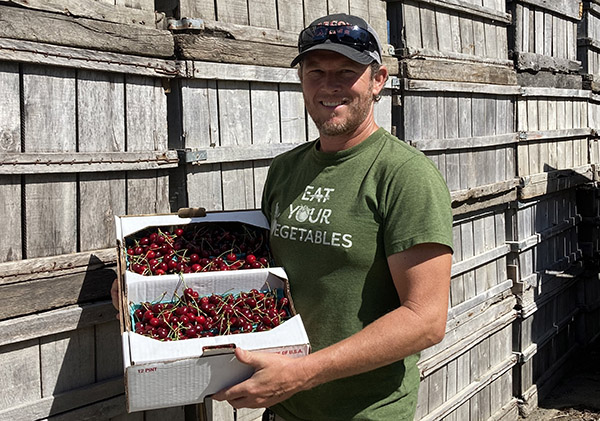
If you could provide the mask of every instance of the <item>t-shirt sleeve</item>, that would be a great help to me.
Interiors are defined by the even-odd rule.
[[[392,173],[388,182],[386,198],[383,202],[384,242],[387,256],[403,251],[415,245],[425,243],[438,243],[453,248],[451,199],[448,188],[438,169],[430,159],[423,155],[415,155]]]

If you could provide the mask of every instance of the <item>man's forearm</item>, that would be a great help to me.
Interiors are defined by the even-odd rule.
[[[305,388],[309,389],[323,383],[373,370],[400,360],[431,346],[439,342],[444,337],[438,333],[445,330],[446,319],[420,316],[408,307],[401,307],[376,320],[354,335],[342,341],[302,358],[301,365],[301,370],[307,376]]]

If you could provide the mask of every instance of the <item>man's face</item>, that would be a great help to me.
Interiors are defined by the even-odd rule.
[[[314,121],[321,135],[334,136],[349,134],[356,130],[365,120],[372,117],[372,111],[373,95],[379,93],[380,88],[374,86],[370,66],[357,63],[337,53],[328,51],[314,51],[306,56],[303,60],[300,72],[305,103],[308,113]]]

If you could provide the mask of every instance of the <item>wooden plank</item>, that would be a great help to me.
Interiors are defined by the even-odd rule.
[[[135,9],[147,10],[154,11],[154,0],[114,0],[114,5],[120,5]]]
[[[116,277],[115,268],[107,268],[98,270],[60,275],[50,278],[12,284],[0,285],[0,290],[8,306],[0,310],[0,320],[47,310],[89,301],[107,298],[113,281]],[[31,297],[33,291],[37,291],[35,297]]]
[[[176,150],[148,152],[64,152],[0,153],[0,174],[57,174],[110,172],[173,168],[177,167],[179,160]]]
[[[127,75],[126,80],[126,119],[127,151],[142,151],[167,150],[167,124],[166,95],[159,79]],[[168,193],[168,178],[165,172],[149,170],[128,174],[127,187],[127,214],[161,213],[168,212],[170,208]]]
[[[473,229],[472,224],[468,223],[461,225],[461,242],[462,240],[461,248],[463,253],[462,257],[464,262],[465,261],[475,256],[475,253],[473,239]],[[475,277],[473,272],[465,272],[463,275],[465,291],[465,299],[467,300],[475,296],[476,294]]]
[[[48,152],[74,152],[76,148],[75,93],[75,71],[29,65],[23,67],[24,123],[24,152]],[[76,176],[68,175],[29,175],[25,177],[25,193],[24,205],[26,210],[25,257],[37,257],[74,252],[77,248]]]
[[[461,42],[460,25],[459,14],[453,11],[449,11],[450,24],[451,40],[450,39],[451,47],[451,51],[454,53],[461,53]]]
[[[512,24],[511,15],[500,10],[482,6],[480,0],[476,1],[456,0],[419,0],[419,2],[431,5],[437,8],[442,8],[458,12],[470,20],[477,17],[491,20],[501,22],[505,24]],[[385,0],[386,2],[391,3],[397,2],[403,0]]]
[[[148,411],[144,411],[145,417],[145,421],[162,421],[168,419],[174,421],[183,421],[187,420],[185,412],[185,407],[179,406],[180,407],[165,408]]]
[[[461,303],[465,302],[465,293],[464,280],[462,275],[451,277],[450,298],[450,307],[453,307]],[[461,233],[461,226],[457,224],[453,224],[454,251],[452,259],[453,261],[453,265],[457,262],[462,260]]]
[[[472,117],[472,99],[467,96],[458,96],[458,133],[460,138],[469,138],[473,136],[471,121]],[[461,154],[459,158],[460,166],[460,188],[464,190],[473,187],[473,180],[472,180],[470,168],[473,168],[473,154]]]
[[[450,16],[447,11],[443,10],[436,9],[435,14],[436,27],[438,42],[438,49],[442,51],[453,51],[452,36],[452,28],[450,22]]]
[[[520,2],[513,5],[514,15],[514,22],[512,33],[512,40],[511,40],[514,45],[513,49],[516,51],[525,51],[523,43],[524,37],[524,29],[523,22],[525,11],[523,6]]]
[[[220,141],[222,146],[233,146],[240,147],[251,144],[252,138],[251,129],[252,125],[250,107],[250,84],[246,82],[224,81],[219,83],[218,97],[219,101]],[[251,161],[222,164],[222,182],[224,210],[239,209],[255,209],[255,198],[252,165]]]
[[[422,38],[420,20],[420,10],[418,4],[412,1],[402,2],[402,17],[403,39],[404,41],[403,46],[404,48],[409,47],[422,48],[424,45]]]
[[[94,345],[93,328],[84,328],[66,333],[41,337],[40,343],[40,357],[42,372],[42,397],[46,397],[90,384],[95,382],[94,351]]]
[[[343,13],[349,13],[349,4],[348,0],[328,0],[327,3],[328,8],[327,12],[328,14]]]
[[[154,27],[155,23],[154,6],[143,9],[139,9],[130,7],[125,7],[113,1],[107,2],[103,2],[91,0],[70,0],[67,4],[54,0],[2,0],[0,3],[8,3],[35,10],[40,10],[63,14],[75,17],[81,17],[98,20],[107,21],[123,24],[136,24],[150,27]]]
[[[366,4],[368,15],[368,21],[375,30],[379,36],[381,41],[383,44],[390,43],[390,36],[389,31],[391,27],[388,23],[388,5],[386,2],[379,0],[366,0]],[[350,0],[350,9],[351,15],[355,10],[360,13],[359,8],[363,8],[360,5],[365,3],[365,0]],[[384,54],[386,54],[385,50],[387,49],[383,45]]]
[[[475,55],[475,50],[474,29],[472,20],[463,16],[459,16],[459,22],[461,38],[461,52],[465,54],[471,55]]]
[[[303,0],[277,0],[278,27],[286,30],[287,31],[299,33],[303,29],[305,25],[303,17]]]
[[[169,31],[134,25],[123,25],[115,23],[83,18],[75,18],[47,12],[35,11],[12,7],[0,6],[0,37],[17,39],[82,48],[153,57],[171,58],[174,54],[173,39]]]
[[[534,42],[534,38],[531,38],[530,35],[534,29],[530,27],[533,20],[532,15],[533,11],[527,5],[523,5],[522,9],[521,20],[516,24],[522,26],[522,31],[521,33],[522,37],[522,41],[521,43],[522,49],[516,51],[530,52],[535,46]]]
[[[270,66],[288,67],[297,53],[297,48],[292,46],[266,44],[254,42],[213,37],[200,34],[176,34],[174,37],[177,48],[181,58],[213,62],[218,62],[240,64],[246,64]]]
[[[16,61],[28,63],[49,65],[72,68],[122,73],[138,74],[171,78],[179,73],[177,64],[173,61],[108,52],[68,47],[36,42],[0,38],[0,59],[8,61]]]
[[[17,63],[0,63],[0,90],[3,94],[3,111],[0,115],[0,144],[3,152],[21,152],[21,113],[19,79],[19,68]],[[5,227],[7,237],[11,240],[3,242],[0,246],[0,262],[22,259],[21,210],[21,176],[10,175],[0,175],[0,214],[5,216]]]
[[[4,392],[0,396],[0,416],[2,416],[3,409],[13,407],[18,405],[32,402],[41,398],[40,358],[39,351],[39,342],[36,338],[32,340],[15,344],[2,346],[0,349],[0,367],[3,374],[0,378],[0,386]]]
[[[102,151],[115,152],[125,150],[124,97],[124,77],[120,75],[83,71],[78,74],[77,85],[78,134],[79,152],[98,152]],[[79,190],[80,213],[79,221],[80,250],[91,250],[110,246],[116,243],[114,224],[114,216],[125,214],[126,196],[125,173],[111,175],[101,174],[84,174],[80,175]],[[102,201],[98,204],[98,197],[103,197]]]
[[[437,50],[439,49],[438,42],[438,36],[436,24],[435,16],[435,9],[431,5],[427,4],[420,4],[420,16],[421,28],[430,28],[427,30],[421,30],[422,44],[423,48]],[[434,31],[433,28],[436,28]]]
[[[185,136],[185,146],[189,148],[212,148],[219,145],[219,114],[217,94],[217,81],[189,80],[182,83],[183,129]],[[198,207],[204,207],[208,210],[223,210],[220,165],[204,165],[199,167],[188,165],[186,170],[187,180],[187,190],[189,206]]]
[[[281,105],[279,102],[279,93],[273,89],[273,84],[257,83],[250,83],[252,132],[252,146],[279,146],[281,141],[280,113]],[[267,176],[270,160],[253,162],[253,169],[252,180],[254,196],[253,203],[253,208],[260,208],[263,188]],[[270,124],[265,127],[265,122],[274,122]]]
[[[0,338],[0,346],[27,341],[38,338],[43,335],[51,335],[75,330],[79,328],[94,326],[111,336],[117,335],[120,344],[113,349],[107,349],[107,355],[97,355],[97,358],[112,358],[118,360],[122,358],[120,354],[121,350],[118,322],[115,318],[116,311],[109,300],[89,304],[75,305],[25,316],[13,318],[0,322],[0,328],[3,334]],[[119,372],[112,376],[103,376],[107,378],[122,375],[122,366],[119,366]],[[99,372],[106,373],[106,369],[102,367]],[[115,362],[111,362],[108,367],[113,367]],[[111,340],[107,340],[107,344],[113,343]],[[101,335],[98,330],[97,336]]]
[[[274,89],[273,84],[254,82],[250,82],[250,89],[251,124],[252,132],[252,136],[251,141],[253,145],[272,144],[282,143],[279,113],[281,107],[278,90]],[[269,125],[264,123],[269,121]]]
[[[319,18],[328,14],[327,3],[320,0],[304,0],[304,25],[307,26],[315,20]]]
[[[458,111],[458,97],[450,94],[445,100],[444,114],[445,116],[445,130],[444,137],[448,139],[457,139],[459,134]],[[449,190],[460,190],[460,161],[459,154],[454,154],[450,153],[446,155],[446,180]]]
[[[425,92],[430,91],[442,91],[468,93],[486,94],[501,95],[519,95],[521,92],[521,88],[517,86],[491,85],[474,83],[460,82],[431,81],[421,80],[410,80],[404,79],[403,82],[405,91],[421,91]]]
[[[217,20],[235,24],[248,25],[249,23],[248,8],[246,0],[215,0],[215,5]]]
[[[480,148],[487,148],[497,146],[507,146],[518,142],[520,136],[516,133],[508,133],[510,134],[494,135],[485,135],[476,137],[462,138],[430,139],[424,139],[416,141],[410,141],[411,145],[423,151],[444,150],[470,150]],[[454,121],[451,117],[446,116],[446,120],[450,119]]]
[[[487,57],[485,49],[485,40],[484,25],[483,21],[479,20],[472,20],[473,30],[474,55],[478,56]]]
[[[278,28],[277,14],[278,12],[276,0],[254,0],[249,2],[244,6],[248,11],[248,23],[252,26],[264,28]]]
[[[113,309],[108,308],[105,312],[107,315],[103,317],[110,320],[101,324],[102,318],[94,320],[95,325],[94,329],[95,341],[95,356],[96,354],[95,364],[96,382],[104,381],[115,378],[119,378],[123,376],[123,366],[122,343],[119,326],[119,321],[114,318],[110,318]]]
[[[483,251],[485,247],[484,236],[484,231],[485,227],[484,222],[484,218],[480,218],[473,220],[473,237],[474,249],[478,255]],[[485,292],[488,282],[486,278],[486,274],[485,265],[474,268],[475,284],[475,288],[477,295]]]
[[[499,52],[499,43],[502,42],[502,38],[497,40],[497,25],[494,23],[490,23],[484,22],[485,48],[485,57],[499,57],[498,50]]]
[[[0,284],[6,284],[19,282],[47,277],[52,277],[59,273],[83,272],[96,269],[102,267],[116,264],[116,248],[113,247],[109,249],[97,250],[85,252],[23,260],[12,262],[0,263]]]
[[[282,83],[289,84],[300,85],[297,69],[289,67],[289,63],[284,67],[273,67],[228,63],[200,62],[188,61],[185,66],[190,69],[186,78],[216,80],[230,80],[235,81],[258,82]]]
[[[102,382],[63,393],[53,395],[4,410],[0,410],[0,416],[4,419],[49,419],[55,421],[62,420],[66,421],[71,420],[93,420],[101,417],[108,420],[125,412],[125,398],[122,377],[108,381]],[[132,418],[126,418],[127,421],[136,419],[134,414]],[[61,411],[67,411],[57,415]],[[83,406],[77,410],[78,406]]]

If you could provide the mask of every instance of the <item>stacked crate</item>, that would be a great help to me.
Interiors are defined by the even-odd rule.
[[[561,378],[567,368],[568,357],[578,348],[577,325],[582,254],[577,240],[581,218],[576,205],[575,189],[593,180],[593,170],[588,154],[592,130],[589,125],[590,91],[584,90],[580,72],[581,62],[577,60],[577,29],[580,18],[580,3],[576,0],[553,2],[534,0],[516,0],[509,3],[515,20],[509,33],[509,45],[521,88],[516,107],[517,127],[519,138],[517,149],[517,173],[520,181],[518,200],[511,211],[509,271],[515,283],[513,291],[518,301],[518,317],[514,324],[514,350],[520,359],[514,369],[514,394],[519,398],[521,414],[527,415]]]
[[[125,411],[119,329],[108,291],[115,276],[116,253],[113,215],[129,213],[151,213],[168,211],[168,169],[177,166],[177,153],[168,150],[166,92],[167,81],[177,74],[172,37],[168,31],[155,29],[153,1],[144,0],[129,8],[95,1],[49,2],[16,1],[21,7],[2,5],[0,9],[0,84],[4,98],[0,122],[0,211],[3,215],[7,239],[0,247],[0,292],[4,300],[0,316],[0,419],[46,419],[58,416],[75,419],[120,417]],[[148,419],[183,414],[183,408],[146,414]]]
[[[451,191],[454,216],[454,251],[450,296],[450,306],[445,339],[441,343],[422,352],[420,362],[421,379],[416,420],[439,420],[517,419],[517,405],[512,393],[512,368],[517,361],[512,351],[512,323],[516,317],[515,300],[511,292],[512,282],[508,275],[506,259],[510,249],[506,242],[507,213],[517,194],[515,103],[520,92],[507,48],[507,28],[511,21],[503,1],[468,2],[413,0],[404,2],[388,1],[388,15],[390,22],[390,38],[399,59],[401,96],[393,106],[393,123],[397,136],[424,152],[439,168]]]
[[[275,155],[319,136],[306,111],[296,70],[289,67],[297,52],[298,32],[313,20],[328,13],[344,12],[357,14],[369,20],[385,41],[387,32],[385,4],[378,0],[361,0],[323,3],[319,1],[275,2],[258,2],[242,0],[237,2],[223,1],[182,1],[177,15],[167,20],[174,34],[176,50],[186,77],[178,81],[169,104],[170,113],[174,118],[170,125],[171,137],[178,149],[186,149],[185,164],[171,182],[178,192],[173,202],[178,206],[202,206],[209,210],[256,209],[260,207],[260,196],[270,161]],[[391,80],[375,110],[377,123],[391,130]],[[397,63],[385,49],[384,61],[393,76],[397,71]]]
[[[600,279],[597,268],[600,261],[600,191],[598,183],[594,182],[577,189],[577,205],[582,218],[579,233],[579,241],[585,261],[585,270],[582,276],[579,300],[582,310],[580,323],[579,338],[584,345],[596,341],[600,332]]]
[[[515,396],[520,397],[520,411],[526,415],[537,406],[539,400],[545,396],[563,375],[569,356],[578,348],[575,319],[579,311],[578,291],[580,287],[581,260],[582,256],[578,243],[578,228],[581,218],[577,210],[574,188],[516,202],[510,216],[512,231],[508,234],[511,251],[509,258],[509,273],[515,284],[513,290],[517,298],[519,315],[514,325],[514,351],[519,357],[519,363],[514,369],[514,380]],[[556,352],[559,345],[561,352]]]
[[[600,3],[596,0],[589,0],[582,2],[583,15],[578,26],[577,41],[577,56],[582,65],[581,73],[583,74],[584,87],[598,93],[600,89],[599,81],[600,79]]]

